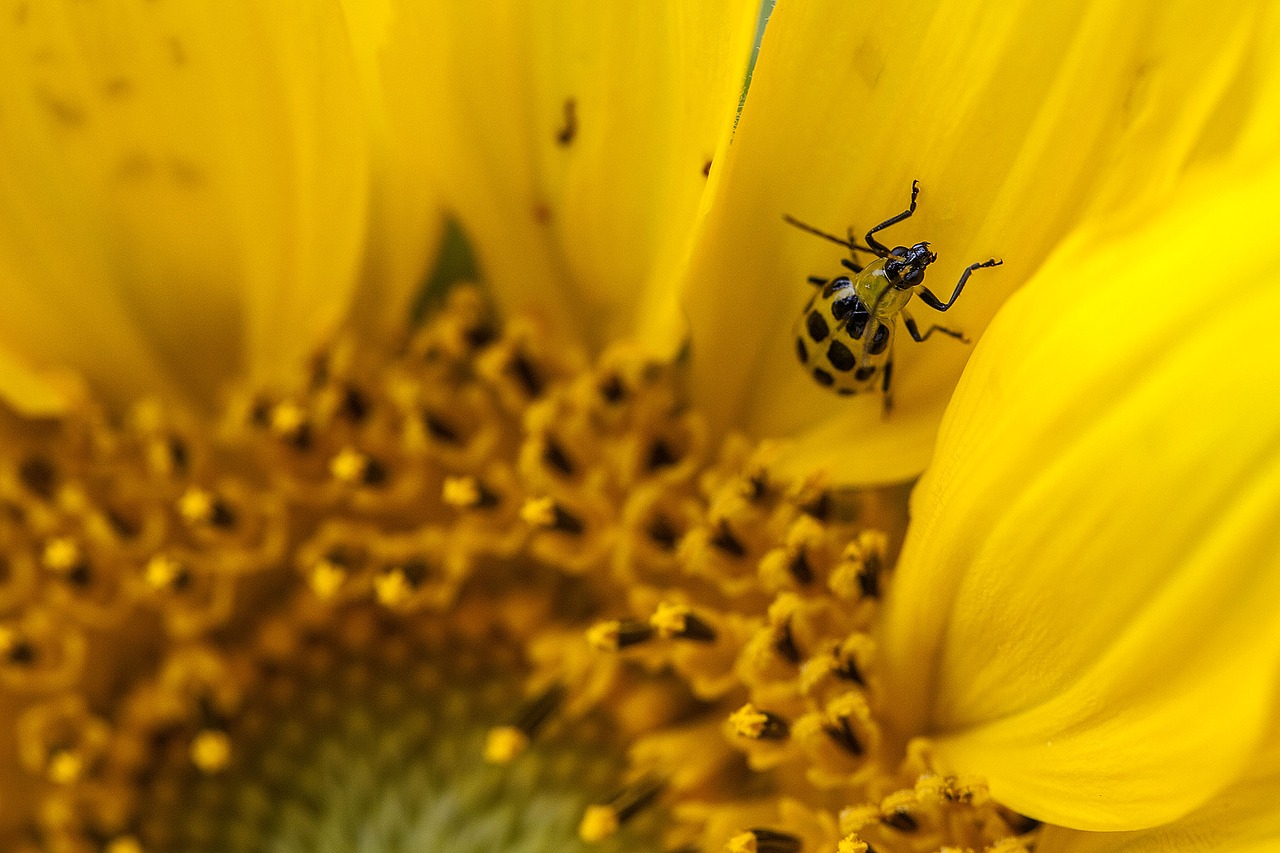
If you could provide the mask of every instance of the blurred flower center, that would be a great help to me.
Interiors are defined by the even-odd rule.
[[[394,354],[337,344],[315,360],[306,389],[254,389],[233,398],[219,426],[147,403],[121,419],[88,407],[56,423],[9,422],[11,460],[0,469],[1,531],[9,557],[0,576],[0,677],[20,709],[12,738],[29,779],[16,800],[20,831],[42,851],[308,851],[656,849],[768,853],[896,851],[948,846],[1018,853],[1035,827],[991,801],[981,781],[937,774],[927,744],[891,730],[873,636],[905,521],[904,491],[834,493],[821,473],[792,482],[774,470],[777,448],[732,437],[713,448],[703,417],[683,402],[677,368],[616,347],[593,362],[552,342],[531,323],[496,324],[477,292],[465,288]]]

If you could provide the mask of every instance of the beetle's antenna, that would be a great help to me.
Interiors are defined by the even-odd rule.
[[[849,249],[875,254],[870,248],[862,246],[850,240],[843,239],[800,221],[789,215],[784,215],[784,221],[791,225],[811,234],[841,245]]]

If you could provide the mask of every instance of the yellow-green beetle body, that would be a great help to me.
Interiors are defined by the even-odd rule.
[[[900,314],[913,341],[923,341],[936,331],[967,342],[961,332],[934,325],[922,333],[906,308],[914,295],[936,310],[945,311],[952,306],[974,269],[999,265],[1001,261],[993,259],[966,267],[949,300],[944,302],[923,285],[926,268],[938,258],[926,242],[889,249],[874,238],[875,233],[910,216],[915,210],[919,182],[913,182],[910,208],[875,227],[865,235],[867,246],[858,245],[851,236],[845,241],[786,216],[788,223],[849,248],[852,256],[841,261],[849,273],[830,278],[810,277],[809,282],[820,289],[807,303],[794,328],[796,355],[815,382],[846,397],[879,388],[889,407],[893,364],[892,347],[897,318]],[[856,254],[859,250],[877,256],[864,266],[857,263]]]

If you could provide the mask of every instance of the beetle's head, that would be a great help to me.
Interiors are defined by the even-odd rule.
[[[900,290],[905,290],[922,284],[927,266],[937,260],[937,254],[931,251],[927,242],[922,242],[909,247],[900,246],[893,249],[884,268],[885,273],[894,287]]]

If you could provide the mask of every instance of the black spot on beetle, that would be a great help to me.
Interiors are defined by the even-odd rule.
[[[866,381],[876,374],[877,369],[873,364],[859,368],[855,373],[855,379],[859,381]]]
[[[808,360],[808,355],[807,348],[802,337],[796,337],[796,351],[799,361],[803,364],[807,364]]]
[[[844,387],[837,390],[837,394],[841,396],[853,396],[857,394],[857,390],[853,388]]]
[[[834,378],[832,374],[820,368],[814,368],[812,374],[815,380],[822,385],[828,387],[834,384]]]
[[[827,356],[830,362],[838,371],[845,372],[853,369],[856,364],[855,356],[845,344],[838,340],[833,339],[828,347]]]
[[[856,295],[851,294],[835,300],[831,305],[831,310],[834,317],[839,321],[844,320],[847,315],[862,304]]]
[[[811,311],[806,320],[806,325],[811,338],[815,342],[821,342],[828,336],[829,332],[828,324],[822,314],[817,311]]]
[[[857,305],[853,306],[853,311],[848,320],[846,326],[847,331],[853,339],[857,340],[861,339],[870,320],[870,315],[865,306],[859,300]]]
[[[890,335],[890,330],[888,326],[880,322],[875,329],[874,336],[868,348],[869,353],[875,355],[883,353],[887,347]]]

